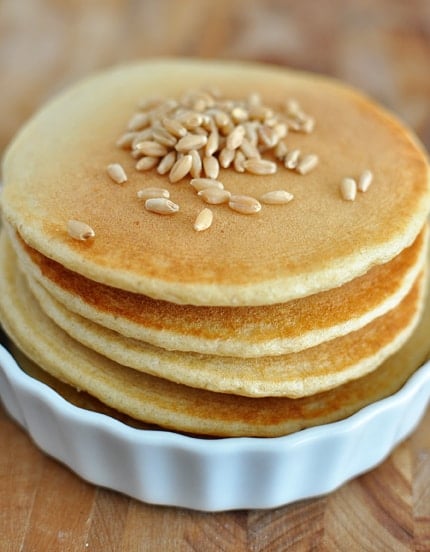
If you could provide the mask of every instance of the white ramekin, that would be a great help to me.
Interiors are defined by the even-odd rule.
[[[348,480],[376,466],[414,429],[424,413],[430,397],[430,360],[417,370],[400,391],[363,409],[345,420],[308,429],[284,437],[272,438],[239,438],[201,439],[165,431],[134,429],[108,416],[74,406],[49,387],[25,374],[5,348],[0,347],[0,397],[10,415],[26,430],[38,447],[67,466],[84,479],[92,483],[116,490],[148,503],[186,507],[206,511],[275,507],[330,492]]]

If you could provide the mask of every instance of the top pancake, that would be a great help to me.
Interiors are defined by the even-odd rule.
[[[172,302],[200,305],[258,305],[278,303],[333,288],[365,273],[370,267],[390,260],[413,241],[423,225],[430,206],[428,170],[424,154],[412,135],[396,120],[360,94],[336,82],[319,77],[253,65],[225,63],[168,60],[128,66],[91,78],[59,97],[33,118],[11,145],[4,162],[4,190],[2,202],[5,216],[28,244],[71,270],[102,283]],[[258,215],[246,216],[233,212],[225,206],[214,206],[214,223],[207,232],[194,232],[193,221],[203,205],[185,181],[171,185],[154,170],[142,174],[134,170],[135,160],[114,145],[140,98],[158,95],[176,97],[188,89],[216,85],[226,97],[243,98],[255,91],[261,94],[265,103],[275,107],[286,98],[295,98],[316,120],[316,131],[309,135],[290,133],[286,140],[288,147],[320,155],[320,165],[305,177],[280,167],[275,175],[261,177],[222,169],[220,177],[229,191],[257,196],[274,189],[288,189],[296,198],[286,206],[265,206]],[[145,212],[135,193],[146,186],[161,186],[169,189],[173,200],[180,205],[180,212],[168,218]],[[367,168],[375,174],[369,191],[350,203],[341,199],[338,185],[345,176],[356,177]],[[69,219],[83,220],[96,231],[96,239],[83,243],[70,239],[65,227]],[[124,186],[113,183],[106,174],[107,164],[120,161],[130,178]]]

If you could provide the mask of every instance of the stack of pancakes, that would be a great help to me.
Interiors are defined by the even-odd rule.
[[[428,314],[422,318],[427,287],[426,260],[430,190],[427,160],[418,142],[408,130],[365,97],[339,83],[313,76],[258,66],[184,61],[160,61],[120,68],[89,79],[50,103],[29,122],[10,147],[4,160],[2,205],[4,228],[1,238],[0,318],[7,333],[24,354],[49,375],[100,400],[102,404],[136,420],[179,431],[216,436],[274,436],[345,417],[365,405],[396,391],[422,362],[430,346]],[[232,193],[258,197],[271,190],[285,189],[295,197],[286,205],[264,205],[259,213],[247,216],[233,211],[225,204],[213,206],[214,222],[205,232],[196,232],[192,225],[203,204],[186,180],[174,183],[154,169],[143,172],[135,171],[135,159],[114,144],[139,99],[156,95],[176,99],[187,89],[216,86],[226,98],[245,98],[257,91],[273,109],[288,97],[296,98],[317,121],[314,132],[290,132],[284,140],[288,147],[319,154],[318,167],[305,176],[280,166],[275,174],[263,176],[222,168],[219,178]],[[145,210],[136,193],[147,186],[168,189],[181,211],[165,217]],[[344,200],[339,185],[347,177],[356,178],[366,170],[373,172],[372,186],[353,201]],[[74,239],[66,232],[69,220],[86,221],[96,234],[86,242]],[[129,179],[120,185],[105,173],[110,163],[121,163]]]

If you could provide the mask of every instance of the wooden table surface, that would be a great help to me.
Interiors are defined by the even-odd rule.
[[[152,0],[131,2],[124,0],[4,0],[0,1],[0,152],[20,125],[41,103],[66,85],[96,69],[127,60],[157,56],[188,56],[259,60],[334,75],[364,89],[409,122],[430,150],[430,2],[426,0],[364,0],[360,1],[324,0],[285,1],[279,0]],[[381,466],[343,486],[331,495],[272,510],[208,514],[143,504],[119,494],[89,485],[39,451],[0,408],[0,552],[106,551],[305,551],[430,551],[430,410],[412,436],[398,447]]]

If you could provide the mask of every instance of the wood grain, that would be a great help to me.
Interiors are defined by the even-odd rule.
[[[430,148],[430,2],[426,0],[324,0],[303,2],[275,0],[147,0],[143,2],[120,0],[63,0],[3,0],[0,4],[0,151],[4,148],[23,121],[52,94],[90,72],[123,61],[154,56],[188,56],[248,59],[307,69],[337,76],[367,91],[396,112],[416,130],[426,145]],[[55,461],[41,453],[0,408],[0,548],[2,552],[142,551],[269,552],[300,551],[396,551],[430,551],[430,411],[412,436],[399,446],[380,467],[350,482],[328,496],[266,511],[245,511],[209,514],[143,504],[114,492],[89,485]]]

